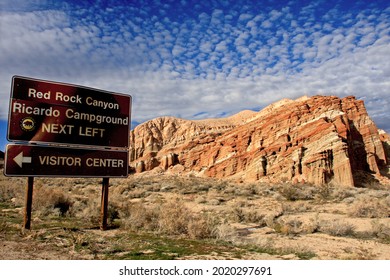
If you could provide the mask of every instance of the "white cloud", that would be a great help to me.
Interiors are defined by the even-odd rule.
[[[273,24],[270,20],[266,20],[262,22],[261,27],[264,28],[270,28],[274,25]]]
[[[238,19],[239,22],[246,22],[250,20],[250,18],[251,20],[253,16],[252,15],[247,13],[244,13],[240,15]]]
[[[301,95],[323,93],[343,96],[351,94],[364,97],[370,113],[377,118],[378,122],[390,130],[389,106],[388,98],[390,67],[388,62],[390,45],[388,14],[390,10],[369,10],[356,15],[353,10],[343,16],[336,8],[328,12],[323,20],[315,16],[318,3],[312,3],[295,13],[288,7],[255,12],[237,2],[215,7],[200,2],[192,11],[182,11],[184,4],[175,8],[172,16],[172,6],[159,5],[158,13],[151,15],[147,7],[111,7],[106,12],[91,6],[92,15],[88,9],[28,9],[21,5],[18,10],[2,12],[0,16],[1,39],[0,44],[0,76],[1,100],[7,100],[12,75],[16,74],[83,85],[132,94],[134,99],[133,118],[139,122],[162,115],[173,115],[189,118],[202,112],[201,116],[214,117],[224,112],[231,114],[247,108],[260,108],[285,97],[295,98]],[[0,102],[0,118],[6,118],[8,102]],[[335,24],[338,16],[344,20],[339,25]]]

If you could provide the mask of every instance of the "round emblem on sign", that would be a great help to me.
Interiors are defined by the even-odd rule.
[[[35,129],[36,125],[36,121],[31,117],[25,117],[27,118],[23,118],[20,122],[20,127],[25,131],[33,131]]]

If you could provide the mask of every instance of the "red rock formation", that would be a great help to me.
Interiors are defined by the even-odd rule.
[[[351,96],[342,99],[332,96],[315,96],[310,98],[305,97],[295,100],[284,99],[267,107],[259,112],[245,111],[226,119],[191,121],[168,117],[158,118],[137,126],[131,133],[130,161],[137,173],[159,167],[165,170],[178,165],[183,167],[175,169],[200,175],[221,178],[233,178],[246,181],[262,180],[275,181],[310,182],[316,184],[323,184],[331,181],[339,185],[352,186],[356,185],[357,174],[364,172],[372,177],[381,176],[381,171],[387,164],[387,156],[377,128],[366,112],[363,102]]]

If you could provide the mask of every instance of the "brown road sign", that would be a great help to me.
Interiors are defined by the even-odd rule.
[[[128,177],[128,151],[114,150],[68,148],[53,146],[21,145],[13,144],[8,144],[6,150],[4,172],[5,176],[31,176],[60,177]]]
[[[61,83],[39,80],[24,77],[14,76],[12,82],[8,131],[7,137],[10,142],[21,141],[41,143],[51,143],[75,145],[83,145],[122,148],[129,148],[129,137],[131,101],[131,95],[119,94],[85,87]]]

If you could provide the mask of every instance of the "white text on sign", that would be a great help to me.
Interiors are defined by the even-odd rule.
[[[95,99],[90,96],[89,96],[85,98],[85,102],[84,104],[89,106],[98,107],[105,109],[115,110],[119,110],[119,104]],[[55,94],[54,99],[57,101],[72,103],[79,104],[83,104],[83,100],[81,96],[77,95],[67,95],[61,92],[56,91]],[[33,98],[50,100],[51,98],[51,91],[43,92],[37,91],[37,90],[33,88],[29,88],[28,93],[28,97]]]
[[[124,160],[118,159],[96,158],[87,158],[84,163],[80,157],[51,156],[39,156],[39,162],[41,165],[56,166],[73,166],[80,167],[84,166],[91,167],[103,167],[124,168]]]
[[[67,134],[69,135],[73,133],[73,131],[74,125],[60,124],[52,123],[46,124],[48,123],[42,123],[42,132],[50,133],[55,134]],[[104,133],[105,129],[93,127],[86,127],[80,126],[78,130],[78,135],[80,136],[93,137],[104,137]]]

